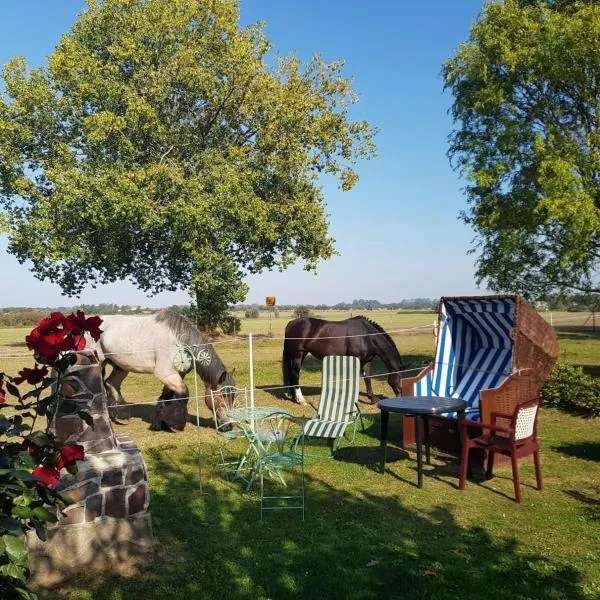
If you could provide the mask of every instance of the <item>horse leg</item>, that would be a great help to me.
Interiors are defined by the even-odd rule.
[[[173,373],[161,379],[164,386],[161,395],[153,413],[151,421],[150,429],[156,431],[164,430],[169,431],[182,431],[185,427],[188,418],[187,405],[189,398],[188,388],[181,377],[178,373]]]
[[[307,353],[303,353],[299,359],[295,359],[292,364],[290,375],[290,385],[293,386],[293,397],[295,401],[299,404],[303,405],[307,404],[307,403],[303,395],[299,384],[300,370]]]
[[[112,371],[105,381],[105,386],[107,393],[107,402],[109,415],[111,420],[116,423],[120,423],[121,420],[126,420],[130,418],[130,412],[127,407],[121,406],[126,403],[121,392],[121,384],[127,376],[128,372],[112,364]]]
[[[374,402],[374,396],[372,388],[372,384],[370,375],[371,373],[371,362],[365,362],[362,366],[362,375],[365,383],[367,395],[368,398],[373,405]]]

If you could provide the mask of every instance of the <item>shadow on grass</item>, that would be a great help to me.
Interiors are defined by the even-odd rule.
[[[593,496],[578,490],[569,490],[565,492],[570,497],[584,505],[583,508],[583,514],[585,518],[591,521],[596,521],[600,522],[600,486],[594,486],[591,491]]]
[[[155,483],[151,498],[154,530],[159,543],[155,563],[140,574],[129,578],[113,577],[102,580],[80,579],[77,588],[94,592],[74,592],[69,597],[107,600],[122,598],[169,599],[339,598],[362,599],[395,598],[439,600],[452,598],[471,599],[487,596],[500,600],[519,598],[582,600],[578,583],[582,577],[576,569],[522,548],[516,540],[488,534],[483,528],[458,524],[452,512],[452,506],[442,503],[427,511],[407,507],[399,497],[366,493],[356,496],[335,488],[316,477],[307,475],[307,520],[302,522],[299,512],[273,513],[262,522],[255,494],[241,494],[214,481],[203,487],[210,495],[202,497],[190,473],[194,466],[192,458],[178,451],[179,469],[164,449],[151,451],[148,460]]]
[[[596,442],[575,442],[571,443],[567,442],[568,443],[563,443],[557,446],[553,446],[552,450],[569,456],[591,461],[600,461],[600,443]]]

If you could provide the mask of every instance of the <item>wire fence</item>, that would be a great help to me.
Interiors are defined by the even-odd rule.
[[[392,370],[363,376],[364,380],[379,379],[393,375],[400,375],[402,379],[412,373],[418,373],[433,363],[433,367],[446,366],[451,366],[454,373],[459,369],[467,370],[471,373],[475,373],[483,375],[507,376],[515,373],[500,372],[474,367],[468,364],[449,363],[431,360],[431,362],[405,369]],[[286,339],[299,340],[328,339],[340,339],[377,336],[406,334],[430,331],[436,332],[437,324],[433,323],[418,325],[411,327],[397,328],[368,333],[338,336],[323,336],[291,338]],[[154,405],[160,402],[168,402],[184,400],[205,400],[211,397],[210,393],[200,394],[196,393],[183,398],[163,399],[144,399],[126,403],[111,405],[111,408],[131,407],[138,405]],[[553,319],[551,315],[543,315],[555,328],[560,325],[577,321],[583,326],[591,319],[593,315],[587,314]],[[194,349],[203,347],[242,344],[248,344],[250,338],[239,336],[230,339],[199,343],[192,346]],[[171,350],[172,346],[156,348],[140,348],[111,353],[103,353],[102,357],[109,358],[115,355],[126,355],[146,354],[164,350]],[[296,389],[296,385],[279,385],[275,386],[252,386],[246,389],[252,394],[270,393],[277,391]],[[33,357],[31,352],[9,354],[0,354],[0,360],[21,360]],[[260,341],[285,341],[285,336],[266,336]],[[252,365],[249,371],[253,371]]]

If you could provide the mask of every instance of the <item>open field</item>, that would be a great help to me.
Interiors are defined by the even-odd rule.
[[[479,472],[463,493],[456,490],[458,465],[435,457],[425,469],[425,488],[417,490],[415,457],[400,448],[401,426],[396,414],[391,417],[388,473],[378,473],[379,410],[365,403],[360,405],[367,417],[366,432],[358,434],[355,447],[341,450],[335,460],[311,458],[307,465],[307,510],[305,523],[297,513],[273,513],[260,523],[257,496],[223,480],[212,468],[217,444],[206,405],[200,405],[201,430],[195,427],[195,408],[190,401],[191,422],[181,435],[148,431],[149,404],[159,395],[160,383],[150,376],[132,375],[123,384],[124,395],[133,405],[130,423],[116,428],[131,435],[144,453],[150,476],[153,525],[158,544],[155,563],[147,571],[124,578],[93,579],[83,574],[68,597],[78,600],[233,598],[348,598],[471,599],[488,595],[496,599],[591,600],[600,597],[600,420],[587,420],[545,408],[539,420],[545,490],[541,493],[532,488],[535,480],[529,458],[522,461],[523,505],[513,503],[510,470],[499,466],[496,478],[485,482]],[[272,339],[268,335],[268,319],[244,320],[240,339],[228,339],[215,347],[227,366],[236,368],[236,382],[244,387],[249,382],[247,332],[255,333],[255,386],[261,388],[281,386],[281,338],[289,314],[272,321]],[[431,328],[434,314],[398,314],[390,310],[366,313],[388,330],[423,326],[427,329],[393,333],[406,365],[417,367],[431,360],[435,348]],[[561,359],[593,369],[600,366],[600,336],[570,312],[552,316],[560,331]],[[308,360],[300,377],[306,397],[316,402],[320,387],[320,362]],[[27,329],[0,330],[0,355],[26,354],[22,341]],[[256,404],[281,405],[298,414],[310,415],[310,408],[297,406],[282,398],[280,389],[256,392]],[[3,358],[0,369],[13,373],[28,362]],[[202,456],[205,497],[199,494],[198,453]],[[390,391],[384,380],[374,380],[374,392],[388,395]],[[326,313],[325,318],[342,318],[350,314]],[[315,450],[326,456],[327,450],[321,446]]]

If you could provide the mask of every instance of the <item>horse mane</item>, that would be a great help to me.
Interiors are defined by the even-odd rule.
[[[154,315],[156,322],[162,324],[168,328],[182,346],[189,347],[199,347],[198,350],[206,350],[210,355],[211,359],[209,364],[205,365],[195,360],[196,369],[204,381],[209,381],[212,385],[216,384],[226,368],[218,355],[215,351],[211,343],[207,342],[200,330],[187,318],[179,314],[168,309],[162,309]]]
[[[376,322],[362,315],[360,315],[352,318],[361,319],[372,326],[377,332],[382,335],[376,336],[382,338],[386,341],[390,351],[391,351],[398,363],[398,365],[402,365],[402,360],[399,352],[395,343],[389,334],[383,328],[383,327]]]

